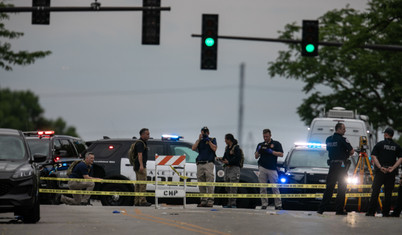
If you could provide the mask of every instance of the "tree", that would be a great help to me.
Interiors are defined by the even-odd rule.
[[[36,52],[20,51],[16,52],[11,49],[11,44],[2,40],[0,43],[0,68],[4,69],[7,71],[11,71],[13,65],[28,65],[34,63],[36,59],[43,58],[52,53],[49,51],[34,51]],[[9,16],[5,13],[0,13],[0,38],[4,38],[7,40],[17,39],[25,34],[21,32],[17,32],[11,31],[5,28],[4,21],[9,19]],[[0,1],[0,8],[13,6],[11,5],[7,5]]]
[[[43,117],[44,110],[39,103],[39,98],[30,91],[12,91],[9,89],[0,89],[0,128],[8,128],[17,129],[25,131],[40,130],[54,130],[56,134],[61,134],[74,136],[78,136],[75,127],[67,126],[65,121],[61,118],[54,120],[49,120]]]
[[[368,9],[364,12],[359,12],[347,6],[343,9],[330,11],[319,18],[319,40],[323,41],[344,43],[342,47],[320,46],[318,57],[301,57],[301,45],[289,44],[287,51],[280,51],[276,61],[270,62],[268,70],[271,77],[277,75],[287,78],[302,80],[305,84],[302,90],[309,95],[297,109],[299,115],[306,125],[310,124],[313,118],[318,116],[323,109],[328,110],[333,107],[340,106],[369,116],[371,122],[376,129],[392,125],[398,132],[402,131],[402,84],[401,74],[402,52],[372,50],[360,48],[367,44],[402,45],[402,0],[373,0],[368,3]],[[300,27],[296,23],[285,25],[285,30],[279,34],[282,39],[294,39],[296,34],[301,36]],[[319,89],[326,91],[321,93]]]

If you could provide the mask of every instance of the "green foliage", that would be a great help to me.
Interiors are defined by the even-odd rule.
[[[302,57],[300,45],[288,44],[288,51],[280,51],[276,61],[270,62],[268,70],[271,77],[278,76],[300,80],[304,82],[303,91],[309,95],[298,108],[298,113],[302,120],[307,125],[324,110],[328,110],[333,107],[340,106],[352,110],[357,110],[358,113],[368,115],[375,128],[387,126],[393,126],[397,131],[402,131],[402,83],[401,74],[402,52],[365,49],[361,47],[367,44],[402,45],[402,0],[373,0],[368,3],[368,9],[364,12],[359,12],[347,6],[343,9],[330,11],[319,18],[320,26],[320,41],[344,43],[342,47],[319,46],[319,57]],[[294,23],[286,25],[280,37],[286,39],[301,38],[301,27]]]
[[[39,103],[39,98],[30,91],[12,91],[8,89],[0,89],[0,128],[7,128],[18,129],[23,131],[44,130],[54,130],[56,134],[65,135],[78,136],[75,127],[67,126],[65,121],[61,118],[57,118],[56,120],[50,120],[43,117],[44,110]]]
[[[36,52],[20,51],[16,52],[11,49],[11,44],[2,40],[0,42],[0,68],[1,68],[7,71],[11,71],[13,65],[28,65],[34,63],[36,59],[43,58],[52,53],[49,51],[34,51]],[[5,28],[4,21],[9,19],[9,16],[5,13],[0,13],[0,38],[5,38],[6,40],[17,39],[25,34],[21,32],[17,32],[11,31]],[[11,5],[7,5],[0,1],[0,8],[13,6]]]

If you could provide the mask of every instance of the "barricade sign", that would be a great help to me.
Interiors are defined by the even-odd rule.
[[[172,189],[171,187],[165,185],[161,185],[158,182],[158,176],[155,179],[155,208],[159,208],[158,203],[158,198],[183,198],[183,207],[186,208],[186,180],[184,179],[183,185],[176,187]],[[175,173],[179,175],[179,177],[184,178],[185,174],[186,156],[184,155],[176,156],[170,155],[164,156],[160,156],[156,154],[155,157],[155,172],[158,172],[158,167],[165,166],[169,166]],[[177,167],[183,170],[181,175],[179,172],[173,167]]]

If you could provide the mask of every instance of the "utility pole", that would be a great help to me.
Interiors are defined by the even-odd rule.
[[[240,65],[240,75],[239,94],[239,107],[238,126],[238,138],[239,146],[242,142],[242,137],[243,125],[244,107],[244,73],[245,65],[246,64],[242,63]]]

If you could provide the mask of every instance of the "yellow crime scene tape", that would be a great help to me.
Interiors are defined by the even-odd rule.
[[[275,188],[273,187],[282,188],[290,188],[313,189],[325,189],[327,185],[323,184],[284,184],[262,183],[240,183],[218,182],[186,182],[186,186],[206,186],[229,187],[241,187],[260,188],[264,187],[269,188]],[[41,180],[69,181],[88,182],[106,183],[129,184],[155,184],[155,181],[118,180],[104,179],[86,179],[66,178],[44,177],[40,177]],[[158,181],[158,185],[173,185],[175,186],[180,185],[184,185],[184,182]],[[371,185],[348,185],[348,188],[371,188]],[[395,185],[395,187],[399,187],[399,185]]]
[[[189,177],[181,175],[171,164],[170,167],[181,179],[185,180],[189,178]]]
[[[309,194],[216,194],[186,193],[186,197],[197,198],[203,197],[224,198],[315,198],[319,199],[323,197],[323,193]],[[98,195],[105,196],[109,195],[130,196],[137,196],[154,197],[156,193],[152,192],[126,192],[104,191],[97,191],[75,190],[51,189],[42,189],[42,188],[38,190],[41,193],[46,193],[69,194],[75,194]],[[347,193],[346,197],[350,198],[359,197],[370,197],[372,193]],[[383,197],[385,193],[380,193],[380,196]],[[392,196],[397,196],[397,193],[393,193]],[[335,199],[336,194],[332,195]]]

